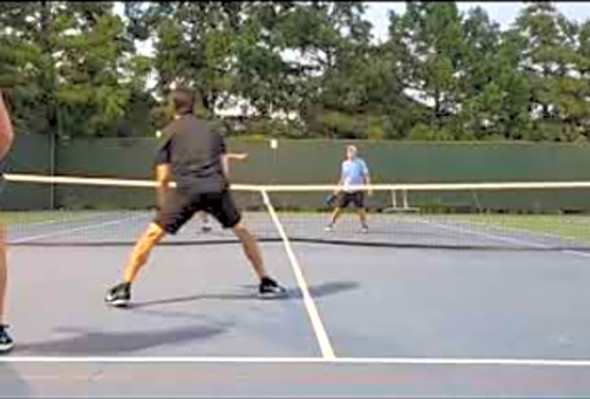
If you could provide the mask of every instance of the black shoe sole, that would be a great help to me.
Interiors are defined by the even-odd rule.
[[[258,298],[266,300],[267,299],[277,299],[286,298],[288,295],[286,289],[285,291],[275,292],[267,292],[261,293],[263,292],[258,292]]]

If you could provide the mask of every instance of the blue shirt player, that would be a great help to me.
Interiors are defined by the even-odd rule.
[[[338,183],[339,188],[334,193],[337,197],[336,208],[331,216],[331,220],[325,231],[332,231],[334,225],[340,216],[343,210],[351,203],[355,206],[361,223],[362,232],[368,232],[365,204],[365,190],[359,190],[354,188],[354,186],[365,185],[370,185],[370,177],[369,170],[364,160],[357,156],[357,147],[350,145],[346,148],[347,154],[347,158],[342,162],[340,179]],[[372,194],[369,189],[368,194]]]

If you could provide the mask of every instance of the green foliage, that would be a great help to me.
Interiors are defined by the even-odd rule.
[[[237,99],[248,102],[256,116],[235,116],[225,119],[220,127],[226,135],[299,138],[308,137],[360,138],[402,140],[521,140],[586,142],[590,134],[590,21],[579,23],[568,20],[549,2],[528,2],[511,28],[505,32],[479,7],[462,15],[454,2],[408,2],[404,14],[389,13],[389,38],[383,43],[371,42],[371,27],[362,2],[131,2],[123,4],[124,16],[115,13],[114,2],[0,2],[0,86],[7,96],[18,132],[72,136],[150,135],[174,116],[166,97],[173,84],[184,83],[198,89],[201,99],[195,111],[205,119],[219,119],[219,109],[230,105]],[[155,52],[148,56],[136,54],[138,43],[152,40]],[[292,115],[287,119],[275,117],[280,114]]]

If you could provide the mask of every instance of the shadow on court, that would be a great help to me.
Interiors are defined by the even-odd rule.
[[[203,294],[180,297],[141,302],[132,304],[132,309],[140,309],[154,306],[192,302],[202,300],[258,300],[255,286],[247,286],[251,291],[247,293],[210,294]],[[310,294],[316,299],[337,294],[348,291],[357,289],[361,286],[355,282],[331,282],[309,287]],[[278,299],[274,299],[283,301],[288,300],[300,300],[303,296],[299,288],[287,288],[287,294],[286,298]]]
[[[209,339],[226,332],[230,325],[212,327],[202,326],[195,326],[164,330],[159,330],[135,332],[100,332],[86,331],[81,329],[61,328],[55,331],[76,334],[72,337],[28,344],[23,344],[16,347],[14,353],[22,354],[57,355],[94,355],[101,356],[134,352],[158,346],[179,344],[192,341]]]

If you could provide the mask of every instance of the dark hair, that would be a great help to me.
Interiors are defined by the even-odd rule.
[[[186,114],[193,113],[195,102],[195,94],[193,90],[187,87],[180,87],[173,90],[172,95],[172,99],[174,106],[176,114]]]

